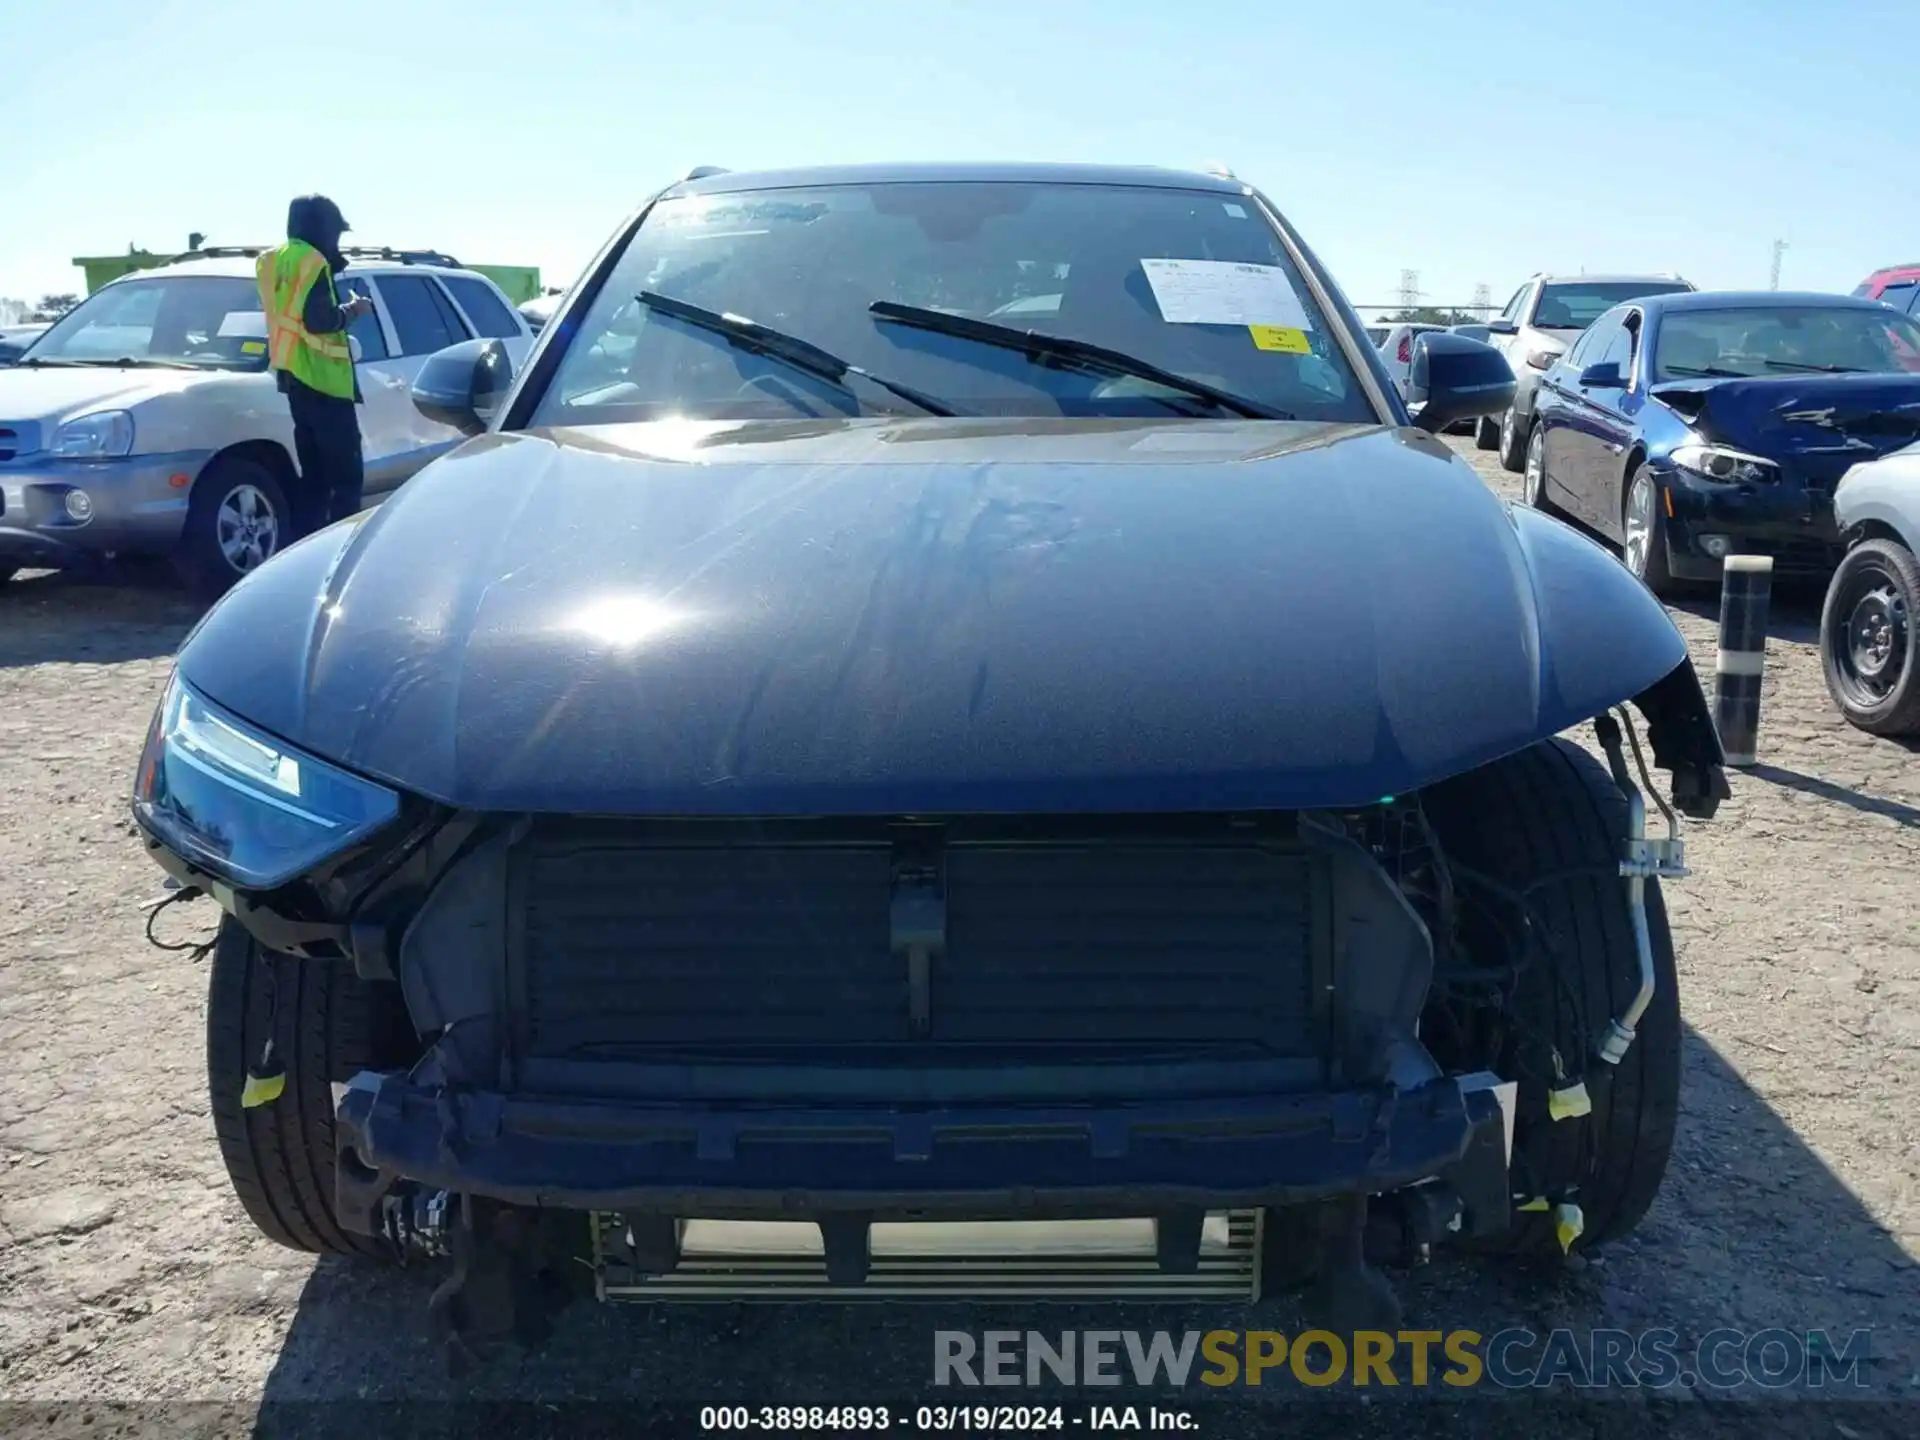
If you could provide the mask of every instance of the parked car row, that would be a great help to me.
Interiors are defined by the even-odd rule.
[[[39,335],[0,377],[0,584],[22,568],[64,568],[111,556],[167,556],[196,587],[216,594],[271,556],[292,537],[287,492],[296,475],[291,419],[267,366],[266,328],[254,277],[258,247],[227,247],[111,281]],[[425,418],[410,400],[410,385],[429,355],[470,337],[498,339],[518,364],[531,350],[533,331],[491,279],[441,257],[377,251],[384,258],[351,261],[337,288],[369,297],[375,308],[352,323],[350,341],[364,402],[360,412],[369,504],[377,501],[461,438],[457,430]]]
[[[1920,606],[1920,323],[1920,265],[1878,271],[1850,295],[1699,291],[1680,276],[1532,277],[1487,326],[1489,342],[1508,356],[1516,379],[1513,401],[1500,416],[1480,421],[1475,441],[1522,475],[1526,505],[1568,519],[1618,546],[1625,567],[1663,597],[1718,577],[1729,554],[1768,554],[1781,580],[1826,584],[1821,643],[1830,691],[1849,722],[1880,734],[1920,730],[1920,641],[1912,621]]]

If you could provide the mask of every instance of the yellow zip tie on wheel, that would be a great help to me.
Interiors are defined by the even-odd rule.
[[[249,1073],[242,1091],[241,1102],[242,1108],[254,1108],[267,1104],[280,1097],[284,1090],[286,1073],[282,1072],[267,1076],[257,1076]]]
[[[259,1066],[249,1069],[241,1094],[241,1108],[257,1108],[278,1099],[284,1091],[286,1078],[285,1067],[277,1059],[271,1039],[264,1045]]]
[[[1550,1119],[1557,1122],[1565,1119],[1582,1117],[1591,1114],[1591,1099],[1583,1081],[1576,1081],[1570,1085],[1550,1090],[1547,1099],[1547,1106]]]
[[[1582,1208],[1570,1202],[1564,1202],[1554,1207],[1555,1231],[1563,1253],[1569,1253],[1574,1242],[1584,1231],[1584,1218]]]

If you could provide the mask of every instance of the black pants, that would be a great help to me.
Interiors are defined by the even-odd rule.
[[[352,400],[326,395],[288,378],[288,400],[294,428],[296,456],[300,473],[296,494],[288,496],[296,533],[301,536],[359,511],[364,489],[364,468],[356,405]]]

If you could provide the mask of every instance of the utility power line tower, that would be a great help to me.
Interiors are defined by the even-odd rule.
[[[1492,311],[1490,286],[1486,282],[1475,285],[1472,297],[1471,311],[1477,319],[1486,320]]]
[[[1414,269],[1403,269],[1400,278],[1399,301],[1403,311],[1410,311],[1417,308],[1421,295],[1419,284],[1419,272]]]
[[[1789,244],[1783,239],[1777,239],[1773,241],[1769,289],[1773,291],[1779,291],[1783,255]]]

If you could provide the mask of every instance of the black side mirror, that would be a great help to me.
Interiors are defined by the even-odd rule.
[[[429,420],[455,428],[468,437],[484,432],[512,383],[512,364],[502,340],[488,338],[463,341],[428,356],[410,390],[414,407]]]
[[[1435,434],[1460,420],[1503,412],[1514,401],[1515,377],[1503,354],[1488,344],[1445,332],[1428,332],[1415,336],[1405,396],[1415,426]]]
[[[1600,389],[1619,389],[1625,387],[1625,379],[1617,362],[1601,362],[1588,365],[1579,373],[1578,382],[1583,388]]]
[[[1487,330],[1492,334],[1504,336],[1510,336],[1518,333],[1518,325],[1512,319],[1498,318],[1487,323]]]

